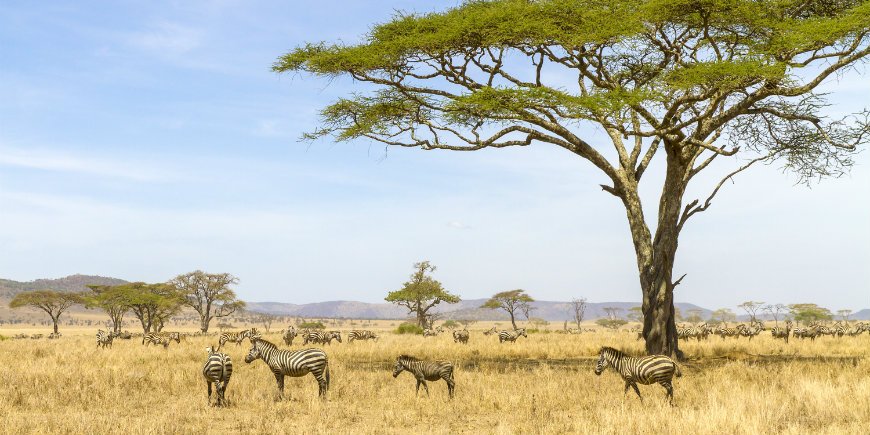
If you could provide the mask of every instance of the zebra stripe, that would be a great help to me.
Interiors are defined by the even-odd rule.
[[[461,330],[457,331],[453,331],[453,336],[455,344],[456,343],[460,343],[467,344],[469,339],[469,332],[466,330]]]
[[[498,332],[495,326],[484,332],[484,335],[488,336],[494,334],[495,334]]]
[[[502,343],[506,341],[513,343],[521,336],[528,338],[525,328],[519,328],[514,331],[510,331],[504,330],[498,332],[499,342]]]
[[[447,384],[449,397],[453,399],[455,388],[455,382],[453,376],[453,366],[450,362],[441,360],[431,361],[424,361],[408,355],[400,355],[397,360],[393,375],[394,379],[403,371],[407,371],[413,375],[417,382],[415,396],[419,393],[420,386],[423,385],[428,397],[429,391],[426,381],[436,381],[442,378]]]
[[[217,395],[217,400],[215,405],[220,407],[228,404],[225,397],[225,392],[233,371],[232,361],[228,355],[214,351],[212,347],[207,347],[208,358],[203,368],[202,372],[207,384],[208,396],[208,402],[211,406],[212,384],[214,384]]]
[[[673,395],[672,376],[681,377],[681,372],[675,362],[667,356],[657,355],[642,357],[631,357],[613,348],[603,347],[600,351],[600,355],[595,368],[595,374],[599,375],[609,366],[619,373],[625,383],[624,394],[628,392],[629,387],[633,388],[637,395],[643,401],[636,383],[647,385],[657,382],[665,388],[671,405],[673,405]]]
[[[302,345],[307,345],[308,343],[325,344],[331,344],[332,339],[336,339],[340,344],[342,341],[341,336],[339,331],[310,331],[302,333],[303,341]]]
[[[97,347],[101,347],[103,348],[108,347],[112,347],[114,336],[112,333],[101,330],[97,330],[96,337]]]
[[[176,341],[176,343],[180,343],[180,333],[176,332],[151,332],[143,335],[143,344],[147,346],[148,344],[152,344],[157,345],[159,344],[164,346],[164,348],[168,347],[170,341]]]
[[[378,341],[379,337],[376,333],[368,330],[354,330],[349,332],[347,336],[349,344],[355,340],[367,340],[372,339],[370,340]]]
[[[283,334],[283,340],[287,346],[292,346],[292,343],[296,336],[298,335],[296,329],[292,326],[286,330]]]
[[[247,364],[259,358],[265,362],[275,376],[279,393],[278,397],[283,398],[284,376],[300,377],[310,373],[314,376],[318,383],[319,389],[319,396],[324,397],[329,387],[330,377],[329,373],[328,358],[324,350],[312,348],[295,351],[278,349],[274,344],[262,339],[254,339],[252,343],[252,347],[245,358]]]

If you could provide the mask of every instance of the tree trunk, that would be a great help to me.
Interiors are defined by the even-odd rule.
[[[56,317],[52,316],[53,326],[53,331],[56,335],[58,332],[58,326],[59,314],[58,317]]]
[[[510,315],[512,325],[514,330],[517,330],[517,327],[515,321],[515,317],[513,311],[508,311]]]
[[[683,360],[683,354],[679,349],[674,315],[673,294],[673,268],[679,233],[679,220],[681,216],[682,199],[685,189],[685,166],[680,162],[681,157],[669,152],[667,170],[659,204],[656,232],[654,239],[645,220],[636,182],[632,177],[623,181],[622,192],[635,250],[643,299],[641,308],[644,316],[643,333],[647,353],[651,355],[660,354]]]
[[[209,326],[209,319],[206,317],[202,317],[201,320],[201,332],[203,333],[207,333]]]
[[[417,318],[418,326],[424,329],[427,329],[426,313],[421,311],[422,310],[418,310],[417,313]]]

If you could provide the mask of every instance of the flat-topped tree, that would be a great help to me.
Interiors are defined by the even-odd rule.
[[[517,312],[521,312],[526,315],[528,321],[530,313],[533,307],[529,304],[535,300],[521,289],[515,290],[505,291],[497,293],[484,303],[480,308],[495,309],[501,309],[505,311],[509,314],[513,328],[516,331],[517,327],[515,319]]]
[[[436,267],[427,261],[414,264],[415,272],[411,275],[410,280],[404,283],[401,289],[389,292],[385,300],[407,308],[410,314],[415,315],[418,327],[425,328],[430,327],[435,320],[434,313],[428,313],[431,309],[442,302],[451,303],[458,303],[461,299],[444,289],[440,282],[432,278],[429,274],[435,271]]]
[[[113,328],[113,332],[119,333],[122,327],[124,315],[130,310],[128,294],[124,285],[113,286],[107,285],[86,285],[94,292],[84,296],[84,303],[87,308],[99,308],[105,311],[109,316]]]
[[[825,98],[815,90],[825,80],[865,60],[869,52],[870,0],[696,0],[502,0],[468,2],[447,11],[422,15],[400,14],[387,23],[374,26],[360,45],[316,43],[299,47],[279,58],[273,67],[276,72],[302,71],[326,78],[344,75],[374,86],[323,108],[321,126],[305,136],[312,139],[326,136],[342,141],[367,139],[393,146],[462,151],[545,144],[560,147],[587,161],[603,175],[602,189],[623,203],[636,255],[644,316],[643,332],[647,353],[679,355],[673,307],[673,267],[680,233],[688,219],[707,209],[726,180],[760,162],[778,161],[804,181],[841,174],[851,165],[856,146],[866,143],[868,128],[867,113],[835,121],[825,116]],[[729,159],[732,167],[704,198],[684,199],[688,184],[714,161]],[[649,219],[638,190],[653,160],[660,159],[664,174],[657,207]],[[590,134],[600,130],[605,140]]]
[[[177,276],[169,282],[183,296],[183,304],[194,309],[200,315],[200,328],[203,333],[208,332],[210,322],[214,319],[228,316],[240,309],[245,307],[245,303],[237,298],[230,286],[238,283],[238,278],[228,273],[211,274],[199,270]]]
[[[58,334],[58,324],[60,315],[74,305],[83,303],[84,299],[81,293],[73,293],[48,290],[36,290],[17,294],[9,303],[10,308],[14,308],[29,307],[41,309],[49,315],[53,323],[53,332]]]

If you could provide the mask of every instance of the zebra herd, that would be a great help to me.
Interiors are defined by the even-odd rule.
[[[818,337],[827,335],[832,337],[857,336],[865,332],[870,332],[870,323],[862,322],[851,327],[841,322],[837,322],[830,326],[823,325],[817,322],[811,323],[804,327],[793,327],[792,320],[787,320],[784,326],[776,326],[770,329],[772,338],[781,339],[788,343],[790,337],[803,339],[808,338],[814,340]],[[748,325],[744,324],[739,324],[733,327],[728,327],[724,325],[714,327],[706,323],[695,326],[686,326],[680,325],[677,329],[678,339],[686,341],[693,339],[699,341],[706,340],[711,335],[716,335],[723,339],[746,337],[751,341],[753,337],[757,336],[767,329],[761,322],[753,322]],[[642,334],[638,331],[638,340],[642,338]]]

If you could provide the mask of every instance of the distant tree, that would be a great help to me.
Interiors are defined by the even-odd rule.
[[[263,326],[266,333],[269,333],[271,327],[277,316],[271,314],[265,313],[258,313],[256,317],[256,321]]]
[[[531,313],[537,308],[532,306],[530,302],[525,301],[520,304],[519,309],[525,318],[528,323],[532,323]]]
[[[698,309],[690,309],[689,311],[688,309],[689,316],[685,319],[689,322],[693,324],[698,324],[702,322],[703,320],[702,314],[702,310]]]
[[[533,327],[539,330],[545,328],[549,325],[548,321],[542,318],[536,317],[532,317],[528,319],[528,322],[535,326]]]
[[[750,322],[753,323],[757,322],[757,318],[756,313],[764,304],[764,302],[757,301],[747,301],[737,306],[747,312],[750,317]]]
[[[58,333],[58,323],[61,315],[72,306],[84,303],[84,296],[80,293],[76,293],[62,292],[50,290],[37,290],[19,293],[10,301],[9,306],[14,309],[18,308],[27,307],[37,308],[47,313],[50,317],[53,324],[53,329],[54,333]]]
[[[88,285],[87,287],[91,289],[92,293],[83,295],[86,308],[98,308],[104,310],[110,318],[111,328],[113,332],[120,332],[123,324],[123,318],[130,308],[127,294],[123,285],[114,286],[108,285]]]
[[[465,329],[466,327],[466,329],[471,325],[477,322],[475,321],[477,320],[465,319],[461,319],[457,321],[462,324]]]
[[[484,303],[480,308],[493,309],[501,309],[505,311],[509,314],[513,328],[517,329],[515,318],[517,311],[523,311],[523,307],[534,301],[532,297],[525,293],[525,290],[519,289],[506,291],[497,293]]]
[[[813,322],[831,320],[832,316],[831,312],[826,308],[820,307],[815,304],[807,303],[800,304],[792,304],[788,306],[795,321],[805,324],[808,324]]]
[[[710,318],[711,322],[720,323],[725,323],[732,322],[736,320],[736,314],[731,310],[727,308],[721,308],[712,312]]]
[[[432,278],[429,274],[435,271],[436,267],[427,261],[423,261],[414,264],[415,271],[411,276],[409,281],[405,282],[400,290],[389,292],[385,300],[407,308],[410,314],[416,315],[417,325],[422,328],[426,328],[428,324],[427,315],[431,309],[442,302],[451,303],[458,303],[460,300],[459,296],[453,295],[443,288],[441,283]]]
[[[640,306],[636,306],[629,309],[626,317],[633,322],[637,322],[641,323],[643,320],[643,314],[642,310]]]
[[[177,276],[169,282],[184,297],[183,304],[192,308],[200,315],[200,330],[204,333],[208,331],[210,323],[213,318],[220,318],[228,316],[245,306],[244,302],[239,300],[230,286],[238,283],[238,279],[229,273],[211,274],[199,270]]]
[[[625,319],[611,318],[600,318],[596,320],[596,324],[606,328],[615,330],[628,323]]]
[[[135,282],[120,286],[123,290],[126,302],[134,316],[140,321],[144,333],[153,332],[159,332],[170,317],[180,312],[184,298],[172,285],[162,284],[149,284],[141,282]]]
[[[763,307],[762,306],[762,310],[767,312],[774,318],[776,326],[778,326],[778,319],[784,314],[788,312],[788,307],[783,304],[770,304]]]
[[[843,321],[848,321],[850,314],[851,316],[852,310],[850,309],[842,309],[837,311],[837,313]]]
[[[452,330],[457,329],[460,325],[460,323],[454,320],[450,319],[450,320],[445,321],[442,326],[448,329]]]
[[[576,323],[578,329],[580,329],[581,325],[585,315],[585,311],[587,306],[587,302],[586,298],[573,298],[571,302],[571,306],[573,315],[574,322]]]
[[[624,311],[620,308],[616,307],[604,307],[603,310],[604,310],[606,314],[608,319],[613,320],[618,319],[619,317],[619,312]]]

